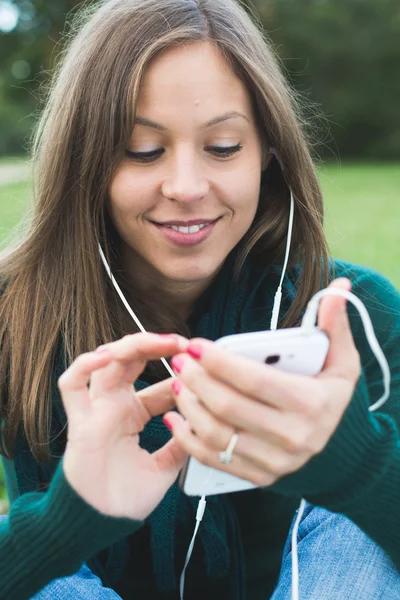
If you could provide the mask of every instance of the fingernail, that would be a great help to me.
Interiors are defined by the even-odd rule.
[[[182,369],[184,364],[184,360],[182,358],[178,357],[173,357],[171,361],[171,364],[174,370],[178,373],[180,373]]]
[[[180,393],[182,388],[182,386],[181,382],[177,379],[175,379],[172,384],[172,387],[175,394],[177,397]]]
[[[98,354],[108,352],[110,351],[108,347],[103,345],[104,346],[99,346],[94,352]]]
[[[187,353],[193,358],[197,360],[201,359],[203,352],[203,350],[200,345],[194,344],[190,344],[187,349]]]
[[[168,428],[168,430],[172,432],[173,426],[172,428],[172,424],[170,420],[167,416],[164,416],[162,420],[163,420],[164,425]]]
[[[159,337],[173,339],[177,339],[177,336],[174,334],[159,334]]]

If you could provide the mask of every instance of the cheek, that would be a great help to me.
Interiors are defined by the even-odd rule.
[[[253,172],[245,171],[238,173],[227,182],[226,190],[230,206],[239,219],[248,220],[252,221],[256,213],[258,205],[260,190],[260,172],[255,170]]]
[[[114,176],[109,188],[109,204],[110,212],[114,222],[119,229],[125,223],[133,221],[142,214],[148,210],[150,206],[149,191],[145,187],[140,185],[140,181],[135,177],[126,169],[120,169]]]

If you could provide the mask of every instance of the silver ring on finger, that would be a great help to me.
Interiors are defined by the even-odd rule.
[[[231,438],[229,443],[225,451],[220,452],[218,456],[218,460],[223,464],[230,464],[232,461],[232,457],[234,450],[239,438],[239,434],[238,433],[234,433]]]

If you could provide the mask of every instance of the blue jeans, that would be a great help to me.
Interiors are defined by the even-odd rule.
[[[307,505],[298,533],[298,551],[301,600],[395,600],[400,598],[400,573],[385,553],[348,519],[341,515],[332,513],[324,509]],[[55,580],[40,592],[34,596],[35,600],[117,600],[121,597],[109,588],[103,588],[100,580],[84,565],[78,573],[64,579]],[[277,586],[270,600],[291,600],[291,531],[284,551],[281,573]]]

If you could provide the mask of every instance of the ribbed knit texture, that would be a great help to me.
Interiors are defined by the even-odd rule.
[[[269,597],[277,578],[281,554],[289,526],[299,499],[304,496],[311,502],[345,514],[386,550],[400,567],[400,513],[397,508],[400,491],[400,445],[397,425],[400,421],[400,295],[386,279],[369,270],[336,261],[336,276],[348,276],[353,282],[353,290],[365,303],[370,313],[378,338],[390,364],[392,373],[392,389],[389,401],[377,414],[368,414],[368,407],[380,396],[382,389],[381,371],[367,345],[360,318],[350,306],[349,312],[353,334],[362,359],[363,373],[351,403],[341,423],[326,449],[298,472],[283,479],[271,488],[212,498],[208,505],[187,577],[189,597],[214,599],[218,588],[219,597],[256,599]],[[129,598],[176,598],[177,578],[188,542],[194,527],[194,501],[182,495],[175,485],[147,521],[145,529],[126,540],[111,547],[105,560],[103,555],[89,564],[107,586],[129,590]],[[269,328],[273,299],[279,279],[279,269],[264,267],[253,262],[248,264],[238,284],[233,281],[233,263],[229,258],[216,282],[197,303],[190,321],[193,334],[213,340],[225,335]],[[51,468],[36,464],[27,450],[26,441],[21,437],[15,461],[20,494],[25,493],[48,481],[58,462],[53,460]],[[147,426],[141,437],[141,445],[152,452],[163,444],[169,436],[158,417]],[[285,277],[281,319],[294,298],[294,284],[300,273],[299,268],[292,268]],[[55,411],[54,434],[60,431],[64,423],[57,389],[54,385]],[[59,435],[54,452],[63,453],[63,439]],[[148,383],[143,379],[137,385],[142,388]],[[57,364],[55,375],[63,368]],[[148,555],[143,549],[149,547]]]
[[[132,520],[107,517],[88,505],[71,487],[65,478],[61,462],[48,493],[35,492],[24,495],[13,504],[7,520],[0,522],[0,598],[18,600],[27,600],[53,579],[70,575],[77,571],[86,559],[122,537],[131,534],[143,525]]]
[[[337,276],[346,276],[353,280],[353,292],[364,301],[369,312],[377,337],[390,366],[391,374],[391,393],[387,402],[376,412],[368,412],[368,408],[383,394],[382,373],[365,337],[361,321],[353,306],[349,306],[350,319],[355,340],[362,359],[362,373],[353,398],[339,426],[324,451],[298,472],[283,479],[272,488],[276,491],[288,495],[300,492],[309,502],[346,515],[385,550],[400,568],[400,513],[398,506],[400,495],[400,439],[399,435],[400,413],[400,294],[387,280],[373,272],[344,263],[338,263]]]

